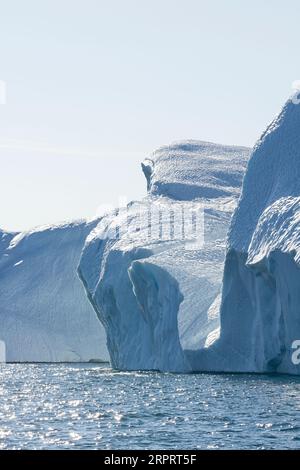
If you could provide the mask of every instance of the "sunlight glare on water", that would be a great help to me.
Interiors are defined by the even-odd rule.
[[[283,376],[236,375],[183,375],[133,372],[129,373],[112,371],[107,365],[33,364],[0,364],[0,448],[5,449],[230,449],[271,449],[292,449],[300,447],[300,378]]]

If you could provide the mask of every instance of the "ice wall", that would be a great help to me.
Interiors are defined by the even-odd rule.
[[[77,276],[77,267],[84,242],[88,234],[95,226],[96,222],[88,223],[83,221],[53,226],[43,227],[24,233],[0,236],[0,283],[0,339],[6,343],[7,361],[14,362],[32,361],[45,362],[108,360],[105,332],[88,301],[83,287]]]
[[[197,141],[185,141],[161,148],[143,162],[143,170],[147,179],[148,195],[143,201],[131,203],[125,210],[104,217],[87,239],[79,267],[79,273],[91,302],[107,333],[107,343],[113,367],[125,370],[150,369],[178,372],[194,371],[197,353],[218,336],[220,291],[225,251],[225,239],[231,217],[241,185],[242,177],[250,151],[246,148],[232,147]],[[187,245],[188,241],[193,242],[193,234],[185,229],[184,237],[169,232],[168,217],[183,213],[201,205],[204,213],[204,244],[200,246]],[[162,208],[169,215],[162,221],[153,217],[156,208]]]
[[[225,267],[221,312],[221,336],[199,360],[203,368],[211,370],[299,373],[299,365],[293,363],[293,341],[300,339],[299,289],[300,281],[299,261],[300,257],[299,245],[300,237],[300,108],[290,98],[280,113],[268,127],[256,144],[247,169],[240,201],[231,225]]]

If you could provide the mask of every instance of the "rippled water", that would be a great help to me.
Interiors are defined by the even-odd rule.
[[[115,372],[103,365],[81,365],[1,364],[0,369],[0,447],[11,449],[69,448],[90,449],[148,449],[265,448],[298,448],[300,444],[300,379],[285,376],[229,375],[181,375],[150,373],[125,373]]]

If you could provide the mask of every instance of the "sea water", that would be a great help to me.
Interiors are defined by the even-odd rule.
[[[284,376],[209,374],[165,374],[153,372],[119,372],[111,370],[108,364],[0,364],[0,448],[7,449],[290,449],[300,448],[300,378]]]

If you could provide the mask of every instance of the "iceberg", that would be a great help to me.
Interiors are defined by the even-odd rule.
[[[221,145],[197,141],[183,141],[162,147],[145,159],[141,165],[147,181],[148,194],[143,200],[130,203],[127,207],[104,215],[86,240],[78,270],[90,301],[107,334],[107,344],[112,366],[120,370],[154,370],[174,372],[190,372],[197,369],[198,352],[210,345],[219,335],[219,312],[222,276],[225,254],[225,241],[231,217],[240,193],[244,173],[250,152],[248,148]]]
[[[300,106],[291,98],[261,136],[256,145],[250,158],[243,185],[242,195],[232,220],[228,240],[228,248],[226,257],[220,317],[221,327],[220,337],[215,340],[204,354],[200,355],[198,363],[201,369],[241,372],[272,372],[295,374],[300,374],[299,365],[293,362],[294,345],[300,338],[300,317],[299,313],[300,295],[300,148]]]
[[[6,361],[11,362],[81,362],[97,360],[102,361],[108,360],[105,332],[87,298],[82,285],[77,276],[77,267],[84,242],[88,234],[97,224],[99,220],[90,222],[81,221],[37,228],[31,231],[15,234],[0,231],[0,340],[6,343]]]

